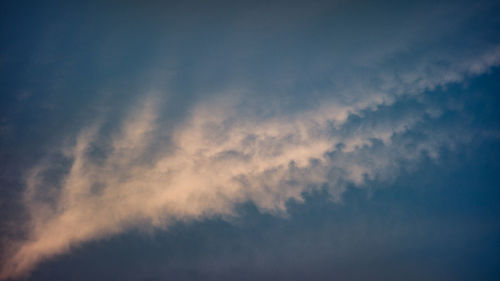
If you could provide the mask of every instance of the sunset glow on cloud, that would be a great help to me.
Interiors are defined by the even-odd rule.
[[[8,223],[2,226],[2,247],[0,279],[37,278],[38,271],[90,243],[120,236],[135,230],[168,232],[181,223],[200,223],[221,220],[230,223],[242,215],[241,208],[247,204],[255,207],[260,214],[295,221],[294,212],[299,204],[311,209],[307,198],[324,191],[329,204],[350,206],[345,195],[354,189],[378,192],[376,186],[389,186],[433,163],[439,165],[465,147],[476,147],[481,143],[498,143],[500,134],[492,116],[478,117],[480,109],[469,109],[475,104],[474,93],[485,90],[479,87],[469,90],[467,85],[496,71],[500,62],[500,42],[474,29],[474,23],[491,4],[486,2],[465,9],[468,3],[443,4],[428,12],[426,4],[415,4],[414,10],[401,7],[381,10],[387,12],[386,22],[368,9],[341,1],[330,7],[332,15],[322,13],[321,4],[302,10],[301,4],[286,10],[281,17],[273,18],[279,6],[272,5],[267,9],[234,6],[209,8],[222,18],[214,21],[206,12],[187,12],[187,7],[178,6],[179,14],[164,18],[152,10],[125,10],[108,18],[96,13],[96,21],[86,18],[72,28],[83,34],[101,24],[117,34],[73,49],[78,55],[57,54],[66,44],[56,34],[65,28],[55,24],[45,30],[46,45],[40,44],[38,64],[58,69],[49,79],[27,83],[28,90],[16,91],[15,104],[25,102],[47,123],[41,124],[18,117],[28,110],[21,106],[2,115],[2,152],[24,161],[16,171],[16,179],[3,179],[2,183],[17,182],[17,194],[1,190],[21,216],[5,212]],[[30,142],[18,128],[25,128],[27,133],[43,135],[33,152],[23,150]],[[145,29],[157,35],[152,41],[137,45]],[[13,67],[6,57],[15,55],[13,49],[5,49],[0,67]],[[111,22],[132,16],[138,22],[117,27]],[[212,41],[195,32],[200,25],[216,39]],[[104,71],[98,75],[91,73],[93,69],[114,69],[115,76]],[[151,28],[163,22],[167,30]],[[459,45],[460,37],[469,38],[469,42]],[[11,208],[2,201],[2,211]],[[232,16],[232,12],[246,16]]]

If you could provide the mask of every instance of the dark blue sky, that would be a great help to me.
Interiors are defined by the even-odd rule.
[[[419,1],[402,3],[387,1],[212,1],[166,1],[86,3],[23,3],[14,0],[0,5],[0,280],[448,280],[498,280],[500,276],[500,110],[500,6],[493,1]]]

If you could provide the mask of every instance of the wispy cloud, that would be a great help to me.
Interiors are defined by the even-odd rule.
[[[410,147],[396,140],[424,119],[440,116],[439,110],[429,107],[401,114],[389,122],[371,122],[370,118],[384,106],[389,107],[403,96],[415,95],[449,83],[459,82],[469,75],[479,75],[500,62],[499,48],[493,49],[474,59],[459,61],[445,69],[429,63],[425,70],[386,76],[378,87],[350,86],[318,105],[300,111],[261,116],[253,114],[255,105],[248,105],[244,96],[223,93],[210,101],[202,100],[192,108],[188,116],[171,134],[171,141],[160,150],[154,140],[163,131],[162,122],[158,117],[163,109],[159,105],[158,96],[152,95],[123,118],[120,130],[108,138],[103,138],[101,122],[82,129],[73,144],[59,151],[71,164],[58,180],[47,179],[53,164],[48,161],[35,166],[27,176],[24,203],[31,217],[27,225],[27,239],[12,242],[0,275],[2,279],[20,276],[27,273],[43,260],[69,251],[73,246],[102,237],[121,233],[127,229],[141,225],[164,228],[177,221],[201,219],[214,216],[229,217],[237,215],[235,208],[238,204],[250,201],[263,212],[285,214],[288,200],[302,201],[302,193],[327,186],[333,200],[340,200],[347,183],[362,186],[367,179],[390,179],[398,169],[397,160],[417,161],[424,152],[435,157],[440,146],[462,140],[445,134],[436,135],[420,141]],[[352,116],[362,119],[361,125],[352,126]]]

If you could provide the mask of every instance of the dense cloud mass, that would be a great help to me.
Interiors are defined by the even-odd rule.
[[[428,4],[387,14],[384,21],[363,8],[350,18],[354,6],[338,1],[327,14],[319,4],[299,13],[302,8],[293,6],[277,19],[275,8],[234,9],[239,18],[222,9],[214,13],[222,18],[220,22],[194,12],[176,22],[170,19],[163,22],[157,14],[146,20],[142,11],[137,11],[136,19],[146,22],[144,26],[131,28],[130,35],[137,39],[142,30],[161,23],[168,27],[166,31],[152,30],[160,39],[149,41],[165,48],[128,46],[122,47],[144,60],[155,61],[138,74],[126,67],[123,73],[105,82],[83,80],[100,93],[88,98],[99,114],[81,119],[69,131],[54,131],[50,150],[24,171],[22,203],[30,219],[17,224],[25,233],[25,237],[5,241],[0,279],[16,278],[29,274],[41,261],[69,252],[71,248],[89,241],[122,233],[133,228],[167,228],[178,221],[197,221],[215,217],[226,219],[238,216],[237,207],[249,202],[265,213],[286,217],[288,202],[302,202],[305,193],[326,189],[332,201],[339,202],[348,186],[365,187],[368,181],[391,182],[401,170],[410,170],[424,157],[438,160],[440,148],[468,143],[472,137],[498,138],[498,131],[464,131],[448,124],[433,124],[446,111],[461,112],[460,100],[428,98],[429,92],[465,83],[470,79],[487,73],[500,64],[500,45],[494,40],[477,35],[472,25],[491,4],[483,3],[465,9],[466,3],[440,5],[428,12]],[[78,85],[67,85],[63,80],[79,73],[72,68],[80,62],[58,62],[53,51],[64,47],[47,44],[34,53],[41,54],[40,63],[59,69],[54,76],[61,79],[50,86],[49,92],[70,94]],[[90,46],[93,51],[75,51],[83,62],[88,55],[104,69],[123,68],[121,62],[127,56],[107,50],[124,44],[119,31],[115,38],[102,39],[103,43]],[[125,91],[126,85],[114,86],[115,81],[133,76],[139,81],[134,93],[121,95],[104,93]],[[195,33],[201,22],[212,37]],[[469,42],[456,46],[462,34],[468,35]],[[25,91],[17,94],[18,100],[27,99],[32,95]],[[123,15],[115,15],[102,21],[120,20]],[[205,51],[193,51],[193,44]],[[117,28],[122,32],[130,26]]]

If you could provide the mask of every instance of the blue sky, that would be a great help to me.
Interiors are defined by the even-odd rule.
[[[499,166],[500,141],[499,116],[500,65],[499,6],[495,1],[422,1],[400,3],[388,1],[283,1],[263,2],[227,1],[201,2],[147,1],[143,3],[109,1],[102,3],[45,3],[26,5],[16,2],[2,2],[0,26],[0,170],[0,279],[5,280],[357,280],[497,280],[499,275],[500,219]]]

